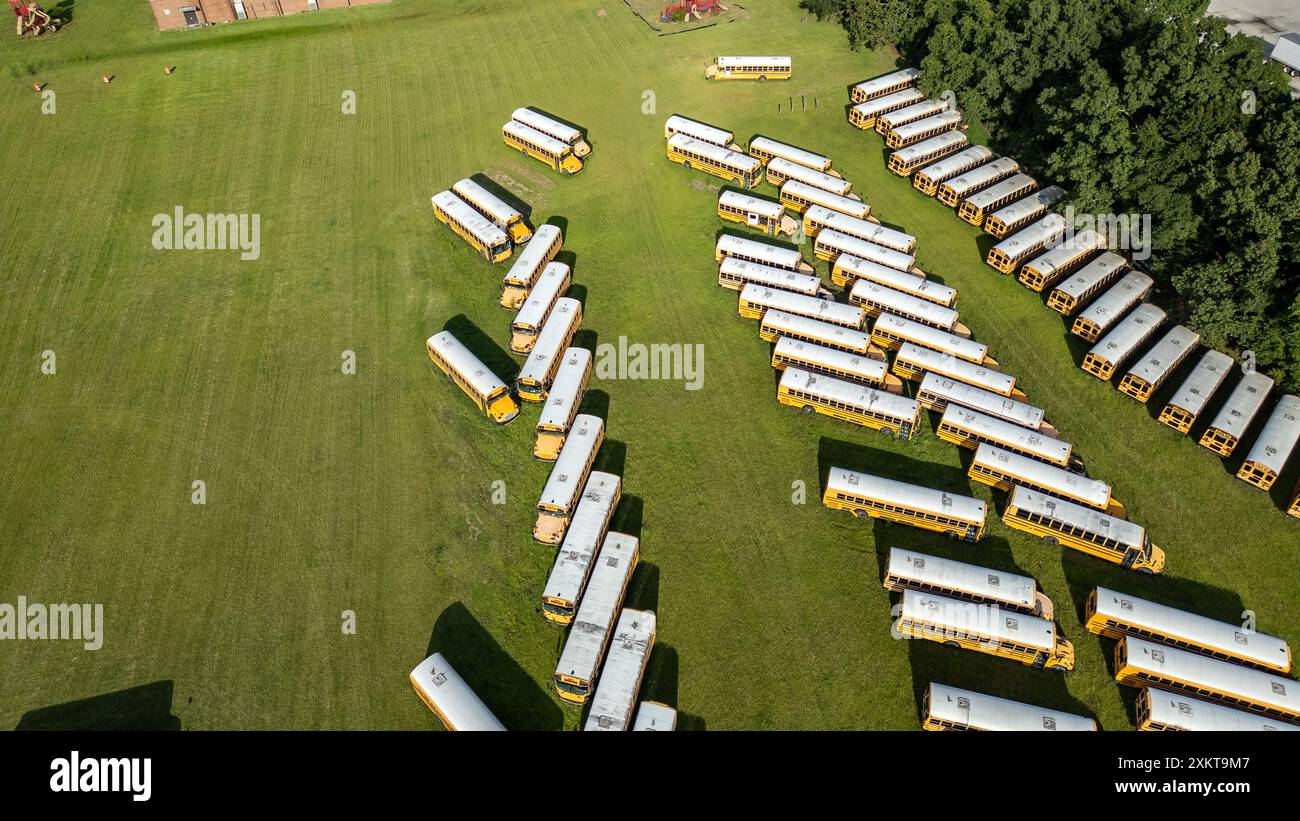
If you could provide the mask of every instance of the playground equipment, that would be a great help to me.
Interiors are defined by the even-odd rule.
[[[55,32],[63,21],[53,17],[42,9],[38,4],[29,0],[8,0],[17,20],[16,31],[18,38],[30,34],[34,36]]]

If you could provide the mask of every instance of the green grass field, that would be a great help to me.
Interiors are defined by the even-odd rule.
[[[429,728],[437,725],[404,678],[431,648],[443,651],[509,728],[575,728],[580,718],[548,689],[564,635],[540,617],[538,598],[555,553],[531,541],[532,509],[550,467],[530,458],[535,406],[503,429],[489,424],[427,361],[424,338],[450,326],[495,363],[506,362],[509,314],[494,303],[504,266],[489,267],[430,215],[429,195],[472,173],[498,180],[532,207],[533,222],[561,223],[586,317],[579,342],[703,343],[705,389],[690,393],[675,381],[594,381],[585,405],[609,425],[599,467],[623,474],[625,496],[614,526],[641,535],[643,557],[627,604],[659,611],[659,636],[643,695],[678,705],[687,728],[916,728],[919,692],[931,679],[1095,716],[1106,730],[1130,727],[1132,692],[1111,681],[1108,646],[1078,625],[1084,595],[1099,582],[1233,622],[1252,608],[1260,629],[1300,642],[1300,527],[1203,449],[1155,423],[1152,413],[1076,368],[1083,351],[1039,298],[981,263],[987,239],[883,169],[881,141],[845,124],[846,86],[894,67],[891,55],[851,53],[838,26],[807,21],[794,3],[751,0],[746,19],[679,36],[657,37],[620,2],[433,3],[419,0],[160,35],[143,0],[78,2],[71,25],[51,41],[2,42],[0,214],[0,602],[103,602],[107,637],[97,653],[70,642],[0,643],[0,726],[180,726],[184,728]],[[715,280],[716,182],[664,160],[661,123],[674,111],[727,126],[743,141],[759,132],[828,154],[885,221],[919,236],[919,265],[960,291],[962,317],[1169,554],[1169,575],[1150,579],[1035,541],[992,520],[986,540],[968,546],[902,527],[882,528],[821,507],[819,478],[832,463],[992,499],[963,475],[968,456],[923,430],[910,445],[776,404],[768,349]],[[891,543],[1032,574],[1057,605],[1061,630],[1076,643],[1078,670],[1067,677],[929,643],[893,641],[880,564]],[[582,174],[565,179],[502,146],[498,127],[521,104],[541,107],[587,128],[595,150]],[[241,262],[234,251],[154,251],[151,217],[180,205],[193,212],[256,212],[262,216],[261,259]],[[701,69],[717,53],[792,53],[797,79],[783,84],[706,84]],[[43,115],[34,80],[57,92],[57,114]],[[191,505],[192,481],[207,483],[207,505]],[[357,374],[340,373],[342,351],[357,352]],[[356,611],[357,635],[341,633],[342,611]],[[40,373],[44,350],[57,353],[57,375]],[[490,503],[495,480],[506,482],[507,504]],[[806,483],[807,504],[792,505],[792,483]],[[346,90],[356,91],[356,115],[339,110]]]

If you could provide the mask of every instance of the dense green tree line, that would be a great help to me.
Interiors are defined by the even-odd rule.
[[[1202,334],[1206,344],[1226,349],[1252,349],[1260,366],[1291,391],[1300,385],[1300,104],[1291,99],[1281,67],[1263,59],[1264,45],[1252,38],[1227,34],[1222,20],[1202,16],[1209,0],[807,0],[804,5],[820,17],[839,19],[855,49],[896,45],[904,63],[923,68],[922,89],[932,96],[951,89],[968,119],[987,126],[994,149],[1013,156],[1042,179],[1065,187],[1076,212],[1090,214],[1151,214],[1152,252],[1146,265],[1161,287],[1157,302]]]

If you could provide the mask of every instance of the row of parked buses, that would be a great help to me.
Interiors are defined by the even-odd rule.
[[[1226,382],[1232,368],[1232,358],[1211,348],[1200,353],[1200,334],[1182,325],[1169,325],[1165,311],[1147,301],[1155,282],[1107,246],[1107,238],[1093,229],[1075,231],[1053,208],[1067,196],[1060,186],[1042,186],[1010,157],[996,157],[986,146],[971,146],[955,125],[944,130],[940,115],[953,113],[943,100],[926,100],[916,86],[919,71],[905,69],[853,86],[849,121],[860,128],[875,128],[895,151],[888,162],[891,170],[911,178],[915,189],[955,209],[957,216],[997,238],[985,261],[1001,273],[1015,275],[1025,287],[1046,295],[1047,305],[1071,321],[1070,333],[1093,345],[1079,364],[1086,373],[1115,384],[1120,391],[1145,405],[1178,374],[1183,380],[1158,413],[1159,422],[1186,435]],[[1275,400],[1267,413],[1273,381],[1264,374],[1245,373],[1200,434],[1198,443],[1225,458],[1232,457],[1258,420],[1267,418],[1236,472],[1238,478],[1265,491],[1271,490],[1300,442],[1300,397],[1287,394]],[[1300,487],[1297,483],[1286,512],[1300,518]]]
[[[512,112],[511,119],[503,124],[501,135],[504,144],[566,176],[575,175],[583,169],[585,159],[591,152],[591,147],[584,130],[532,107],[521,107]]]
[[[592,370],[592,352],[572,344],[582,319],[582,303],[564,295],[571,283],[571,267],[556,259],[564,244],[561,230],[547,223],[517,240],[528,243],[503,278],[498,303],[515,314],[509,332],[509,349],[525,358],[511,388],[448,330],[432,335],[425,344],[430,360],[492,420],[503,425],[520,413],[515,399],[540,404],[532,456],[554,464],[537,500],[533,539],[559,549],[540,601],[546,620],[570,628],[553,677],[554,688],[563,702],[590,705],[584,728],[590,730],[673,730],[677,711],[665,704],[636,701],[655,639],[657,620],[655,612],[624,607],[626,594],[640,556],[639,538],[610,529],[621,495],[622,477],[594,469],[605,434],[604,419],[579,412]],[[449,729],[505,729],[441,654],[433,654],[414,669],[408,676],[419,696]],[[483,203],[481,187],[463,187],[464,180],[452,189],[468,202]],[[535,114],[521,109],[515,120]]]

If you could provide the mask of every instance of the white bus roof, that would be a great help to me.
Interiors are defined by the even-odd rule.
[[[575,418],[537,503],[560,510],[570,510],[577,501],[581,488],[578,483],[582,480],[583,469],[591,460],[603,437],[604,421],[598,417],[587,414],[579,414]]]
[[[1066,193],[1060,186],[1052,185],[1036,191],[1031,192],[994,212],[992,216],[1006,225],[1013,225],[1026,217],[1040,212],[1061,199]],[[981,195],[977,194],[971,198],[972,202]],[[1015,186],[1005,190],[1019,187]]]
[[[921,383],[918,393],[929,392],[944,399],[1022,426],[1035,430],[1041,429],[1044,418],[1044,411],[1038,407],[933,373],[927,373]]]
[[[1272,378],[1256,371],[1243,376],[1216,415],[1210,427],[1218,429],[1239,439],[1267,399],[1275,382]]]
[[[1065,221],[1059,214],[1051,213],[1031,225],[1002,240],[995,247],[1014,259],[1018,259],[1025,249],[1044,242],[1049,242],[1062,235],[1065,229]]]
[[[1106,251],[1086,264],[1082,268],[1056,287],[1056,290],[1077,299],[1097,282],[1106,280],[1116,270],[1128,264],[1125,258],[1113,252]]]
[[[518,108],[512,114],[512,119],[565,143],[571,145],[582,138],[581,130],[550,117],[528,108]]]
[[[952,190],[960,197],[967,191],[982,185],[986,185],[999,178],[1012,174],[1020,168],[1017,161],[1008,157],[1000,157],[968,171],[944,183],[944,187]],[[1015,174],[1011,179],[1021,178],[1032,181],[1032,179],[1020,174]],[[1016,185],[1007,190],[1013,190],[1020,186]]]
[[[667,132],[684,135],[719,146],[724,147],[734,142],[734,133],[705,124],[679,115],[672,115],[665,121],[665,128]]]
[[[622,610],[610,643],[610,647],[584,728],[585,731],[621,731],[630,729],[630,723],[639,688],[655,639],[657,618],[654,611],[629,609]]]
[[[777,288],[771,288],[755,283],[747,283],[738,295],[741,301],[834,323],[860,329],[865,321],[864,311],[861,307],[805,295]]]
[[[584,348],[570,347],[564,351],[562,361],[557,371],[538,418],[537,428],[557,429],[563,426],[569,421],[584,389],[584,378],[588,373],[588,369],[592,359],[591,352]]]
[[[582,588],[589,575],[593,558],[599,549],[620,495],[621,477],[601,471],[591,471],[543,591],[543,597],[576,603],[581,599]]]
[[[553,306],[567,286],[570,278],[570,269],[565,263],[551,262],[545,267],[512,322],[512,327],[520,327],[537,328],[544,322]]]
[[[865,351],[870,343],[869,333],[776,309],[767,309],[763,316],[762,325],[779,334],[792,334],[825,340]]]
[[[1073,448],[1070,444],[1006,421],[956,404],[949,404],[942,415],[940,424],[949,423],[968,430],[977,435],[1001,441],[1022,451],[1037,455],[1056,464],[1067,464]]]
[[[1028,263],[1037,272],[1048,277],[1061,267],[1066,266],[1080,257],[1105,248],[1106,240],[1102,235],[1090,229],[1085,229],[1066,241],[1054,246]]]
[[[511,120],[502,125],[502,130],[525,142],[532,144],[545,151],[556,156],[561,156],[572,149],[569,145],[543,132],[515,120]]]
[[[1127,273],[1117,282],[1110,287],[1080,313],[1079,317],[1093,321],[1100,326],[1105,327],[1143,298],[1152,287],[1154,281],[1142,272],[1134,270]]]
[[[1238,655],[1255,662],[1284,669],[1290,667],[1290,655],[1287,642],[1278,637],[1245,629],[1237,625],[1212,619],[1099,586],[1095,590],[1096,612],[1103,618],[1112,617],[1119,622],[1131,624],[1150,632],[1189,642],[1201,647]]]
[[[499,223],[507,223],[512,220],[522,218],[522,213],[498,197],[483,186],[470,178],[460,180],[453,185],[452,190],[467,202],[476,204],[489,213],[489,215]]]
[[[893,418],[911,421],[917,418],[920,408],[915,400],[854,382],[808,371],[797,367],[789,366],[783,370],[780,382],[782,388],[814,395],[833,402],[849,405],[861,411],[869,411]]]
[[[969,141],[965,133],[957,130],[950,130],[893,152],[890,158],[897,157],[909,165],[933,153],[950,149],[959,146],[966,145]],[[898,134],[900,131],[918,123],[913,123],[894,130],[892,134]]]
[[[738,278],[747,283],[757,283],[763,285],[809,295],[815,295],[823,290],[824,285],[819,275],[807,274],[752,262],[735,257],[726,256],[720,264],[719,273]]]
[[[492,372],[489,368],[449,331],[442,331],[428,338],[426,345],[431,347],[458,373],[469,382],[472,388],[482,396],[486,397],[497,391],[507,387],[503,381]]]
[[[920,69],[908,67],[874,78],[856,84],[853,89],[868,96],[882,89],[888,88],[900,82],[914,82],[920,75]]]
[[[914,365],[923,370],[962,381],[1004,396],[1010,395],[1016,383],[1015,377],[997,370],[980,365],[944,352],[939,351],[910,342],[902,342],[895,358]]]
[[[830,228],[823,228],[817,233],[815,244],[843,253],[847,253],[904,271],[909,271],[914,267],[915,258],[912,254],[906,253],[855,237]]]
[[[1281,397],[1278,402],[1247,456],[1247,461],[1265,466],[1274,472],[1280,474],[1300,438],[1300,397],[1288,394]]]
[[[886,126],[890,127],[893,122],[904,122],[922,119],[947,110],[949,106],[948,101],[943,99],[927,99],[880,115],[880,119],[885,122]]]
[[[835,231],[904,253],[908,252],[916,245],[916,236],[864,219],[860,219],[821,205],[811,205],[805,213],[805,218],[821,223]]]
[[[634,731],[675,731],[677,722],[677,711],[671,707],[658,702],[650,701],[642,701],[638,708],[632,729]]]
[[[1015,173],[983,190],[977,192],[966,198],[965,201],[982,210],[989,208],[994,203],[1000,199],[1035,184],[1034,178],[1024,173]],[[968,175],[963,176],[944,184],[955,189]],[[1024,200],[1017,200],[1017,204]]]
[[[954,128],[962,122],[962,113],[955,109],[948,109],[919,120],[905,124],[891,130],[891,135],[904,140],[911,138],[936,128]]]
[[[551,245],[560,235],[560,229],[552,224],[544,224],[537,227],[533,234],[532,241],[526,244],[516,257],[514,262],[504,278],[504,284],[522,287],[532,281],[538,266],[542,264]]]
[[[1011,492],[1008,504],[1020,510],[1080,528],[1088,532],[1111,538],[1124,545],[1138,547],[1145,543],[1145,528],[1134,523],[1067,500],[1061,499],[1016,485]]]
[[[639,549],[638,538],[611,530],[605,537],[589,579],[578,610],[556,667],[556,674],[571,676],[590,683],[596,680],[607,638],[612,631],[629,578],[635,567]]]
[[[924,176],[933,182],[940,183],[962,173],[967,169],[978,166],[993,156],[993,152],[984,145],[974,145],[957,153],[944,158],[922,168],[916,173]]]
[[[870,212],[870,206],[862,201],[838,195],[795,179],[788,179],[780,188],[782,194],[794,198],[803,199],[815,204],[824,206],[854,216],[865,218]]]
[[[974,362],[983,362],[987,356],[987,344],[957,336],[932,326],[886,312],[879,315],[874,324],[874,328],[927,347],[949,353]]]
[[[1166,726],[1188,731],[1216,731],[1229,732],[1252,731],[1300,731],[1300,727],[1276,719],[1151,687],[1144,688],[1149,704],[1149,715],[1152,720]]]
[[[772,219],[779,219],[784,213],[785,208],[781,203],[751,194],[732,190],[723,190],[719,197],[719,204],[740,210],[757,214]]]
[[[517,380],[531,379],[540,382],[550,370],[551,361],[562,353],[561,346],[566,344],[571,337],[570,330],[579,321],[581,305],[577,300],[569,297],[560,297],[555,303],[535,341],[534,345],[520,371]]]
[[[763,66],[782,67],[789,68],[792,64],[791,56],[757,56],[747,55],[745,56],[718,56],[715,63],[721,68],[732,68],[759,65]]]
[[[823,171],[831,166],[830,158],[762,136],[757,136],[750,141],[749,146],[750,151],[758,150],[776,157],[780,157],[806,166],[814,170]]]
[[[847,253],[841,253],[834,263],[835,267],[847,272],[856,278],[871,280],[915,296],[922,296],[929,301],[951,306],[955,301],[956,289],[918,275],[914,271],[907,272]]]
[[[1127,645],[1126,659],[1129,666],[1164,677],[1174,678],[1187,685],[1203,690],[1212,690],[1246,698],[1255,703],[1266,705],[1295,714],[1300,712],[1300,682],[1240,665],[1130,636],[1121,640]]]
[[[446,719],[450,729],[461,731],[502,731],[506,729],[449,663],[441,653],[434,653],[418,664],[409,675],[410,679]]]
[[[1165,311],[1150,303],[1143,303],[1138,306],[1093,345],[1089,353],[1103,358],[1107,361],[1117,365],[1127,359],[1163,322],[1166,316]]]
[[[458,222],[488,247],[495,247],[510,240],[501,228],[478,212],[450,191],[442,191],[430,198],[432,203]]]
[[[760,242],[729,234],[721,234],[716,243],[715,250],[717,254],[725,256],[735,255],[754,260],[777,267],[795,270],[803,263],[800,251]]]
[[[1225,380],[1234,361],[1231,357],[1217,350],[1209,349],[1170,399],[1168,404],[1186,411],[1194,416],[1199,414]]]
[[[875,383],[882,382],[886,377],[887,365],[886,360],[874,358],[799,340],[792,337],[780,336],[774,350],[774,356],[783,356],[801,359],[820,366],[850,373],[861,379]]]
[[[1105,509],[1111,500],[1111,489],[1110,485],[990,444],[980,443],[977,448],[973,463],[983,465],[1009,476],[1013,482],[1023,481],[1056,495],[1064,495],[1081,500],[1096,508]]]
[[[778,156],[774,156],[769,161],[767,166],[769,170],[791,179],[795,179],[838,195],[846,195],[852,190],[852,184],[843,178],[835,177]]]
[[[1056,644],[1055,625],[1051,622],[1040,618],[1002,609],[996,605],[967,602],[942,596],[907,589],[903,591],[900,617],[938,626],[949,632],[954,632],[969,636],[987,637],[998,642],[1009,642],[1049,652]]]
[[[900,547],[891,547],[885,575],[899,577],[924,586],[958,591],[985,600],[1002,602],[1023,608],[1035,608],[1036,602],[1037,583],[1029,577],[935,556]]]
[[[681,150],[692,151],[720,164],[726,165],[750,173],[758,170],[762,165],[761,161],[756,158],[717,145],[713,143],[688,136],[684,134],[675,134],[668,141],[670,145]]]
[[[953,330],[958,323],[959,314],[956,310],[944,306],[883,285],[869,279],[857,279],[853,284],[850,291],[850,299],[854,301],[865,301],[887,312],[907,315],[947,331]]]
[[[986,504],[978,499],[911,484],[879,476],[862,473],[839,467],[831,467],[828,474],[827,489],[901,505],[924,512],[971,522],[984,523],[986,514]]]
[[[925,95],[918,89],[914,88],[908,88],[856,104],[853,108],[863,114],[871,116],[923,100]]]
[[[935,683],[930,683],[928,700],[930,715],[943,721],[983,731],[1097,731],[1097,724],[1090,718]]]
[[[1199,343],[1200,335],[1182,325],[1177,325],[1167,331],[1160,341],[1136,364],[1130,369],[1129,374],[1142,379],[1149,385],[1153,385],[1162,380],[1169,371],[1185,352],[1195,348]]]

